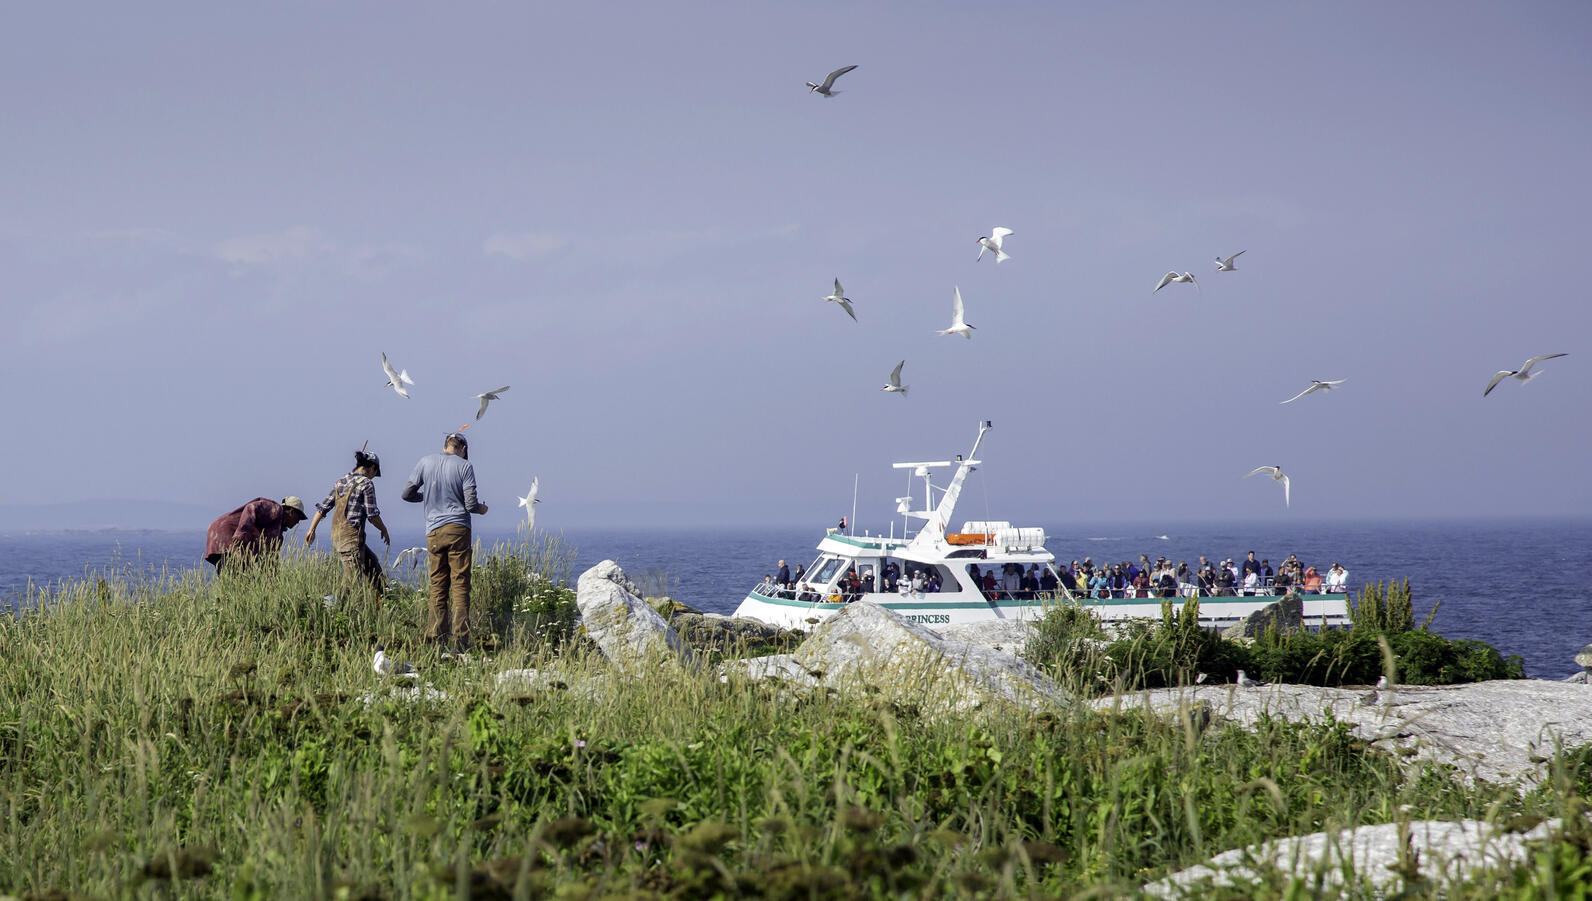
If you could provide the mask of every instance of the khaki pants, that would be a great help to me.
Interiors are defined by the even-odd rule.
[[[458,651],[468,650],[470,642],[470,571],[472,563],[471,531],[467,525],[454,523],[441,526],[427,534],[427,546],[429,561],[429,621],[427,640]]]

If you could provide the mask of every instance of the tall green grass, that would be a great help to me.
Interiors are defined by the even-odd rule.
[[[909,703],[885,703],[866,692],[798,698],[764,684],[692,673],[621,679],[577,642],[555,641],[488,612],[526,599],[554,607],[571,597],[559,547],[532,536],[478,555],[478,615],[502,634],[500,649],[459,664],[423,656],[424,600],[409,587],[382,602],[323,604],[340,577],[327,558],[301,555],[223,580],[188,572],[150,583],[90,579],[61,587],[40,611],[0,622],[0,893],[149,898],[764,897],[779,898],[1116,896],[1219,851],[1280,836],[1407,818],[1558,816],[1584,803],[1592,761],[1585,752],[1565,754],[1555,783],[1525,796],[1505,787],[1460,784],[1438,769],[1411,771],[1331,722],[1305,726],[1265,720],[1252,732],[1221,725],[1197,708],[1169,718],[1086,709],[1033,717],[990,710],[960,718],[921,718]],[[1460,898],[1503,886],[1528,894],[1584,865],[1586,850],[1572,841],[1543,850],[1531,866],[1451,889]],[[370,668],[374,644],[413,661],[446,700],[409,701]],[[495,689],[496,672],[525,666],[558,673],[539,687]],[[1061,671],[1062,683],[1081,692],[1096,674]],[[1252,896],[1281,897],[1289,885],[1279,876]]]

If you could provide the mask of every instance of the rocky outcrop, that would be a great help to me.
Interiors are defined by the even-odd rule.
[[[659,667],[677,667],[690,660],[690,653],[675,630],[643,600],[638,590],[614,560],[605,560],[581,574],[577,583],[577,604],[587,633],[611,662],[623,672],[638,674],[656,672]]]
[[[1558,747],[1573,748],[1592,743],[1592,690],[1580,685],[1538,680],[1508,680],[1437,687],[1397,687],[1373,692],[1279,684],[1248,688],[1226,685],[1162,689],[1095,701],[1100,709],[1142,707],[1161,713],[1175,712],[1181,706],[1208,700],[1215,715],[1249,727],[1265,714],[1296,721],[1321,720],[1329,713],[1340,722],[1350,723],[1358,736],[1388,750],[1397,749],[1412,762],[1430,761],[1454,766],[1466,778],[1530,785],[1546,777],[1546,763]]]
[[[877,604],[861,601],[851,604],[816,627],[804,643],[779,666],[787,670],[793,665],[819,686],[842,692],[868,692],[889,701],[910,705],[926,713],[965,711],[991,705],[1032,710],[1069,703],[1069,698],[1048,676],[1014,655],[977,644],[948,639]]]
[[[708,613],[691,612],[676,614],[668,619],[668,624],[677,631],[685,644],[695,649],[745,653],[758,650],[787,650],[795,646],[805,637],[803,633],[783,629],[750,618],[737,618]]]
[[[1204,864],[1181,871],[1144,888],[1147,894],[1163,897],[1206,898],[1210,886],[1224,886],[1255,879],[1266,869],[1320,881],[1324,887],[1341,887],[1345,868],[1380,891],[1395,889],[1402,873],[1441,885],[1480,870],[1523,863],[1529,855],[1528,843],[1556,834],[1561,824],[1556,820],[1545,821],[1528,831],[1510,832],[1482,821],[1468,820],[1456,822],[1418,821],[1405,824],[1389,823],[1280,839],[1253,846],[1223,852]]]
[[[1592,677],[1592,644],[1589,644],[1574,656],[1574,662],[1583,668],[1584,672]]]
[[[1258,637],[1274,626],[1280,634],[1304,628],[1302,600],[1299,595],[1290,592],[1277,601],[1269,604],[1251,614],[1242,621],[1223,630],[1222,637],[1229,640]]]
[[[1034,624],[1028,621],[993,619],[968,623],[951,625],[935,630],[942,638],[963,642],[1021,656],[1034,632]]]

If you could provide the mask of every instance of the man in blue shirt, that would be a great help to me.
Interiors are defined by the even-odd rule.
[[[405,502],[422,502],[426,520],[429,567],[429,620],[427,640],[436,643],[441,650],[463,653],[470,645],[470,582],[472,559],[470,514],[486,514],[488,507],[477,499],[474,469],[468,461],[468,446],[463,434],[451,433],[446,436],[442,452],[424,457],[417,463],[400,496]]]

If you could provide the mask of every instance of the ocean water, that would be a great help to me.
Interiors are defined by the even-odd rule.
[[[1097,563],[1161,556],[1194,564],[1200,556],[1241,560],[1249,549],[1277,564],[1290,553],[1323,571],[1335,560],[1347,567],[1352,588],[1374,581],[1409,578],[1419,618],[1440,600],[1433,628],[1447,637],[1479,639],[1525,659],[1528,675],[1558,679],[1577,671],[1572,657],[1592,640],[1592,519],[1559,519],[1280,524],[1152,525],[1064,525],[1047,529],[1047,546],[1063,562],[1090,557]],[[644,586],[712,612],[731,613],[747,591],[784,558],[792,567],[812,562],[823,528],[764,528],[673,530],[576,530],[562,535],[576,551],[576,573],[605,558],[613,558]],[[0,595],[12,609],[27,603],[27,589],[110,570],[139,579],[167,570],[201,566],[202,532],[101,532],[0,535]],[[394,548],[423,544],[422,535],[397,532]],[[477,537],[488,543],[513,536],[479,531]]]

